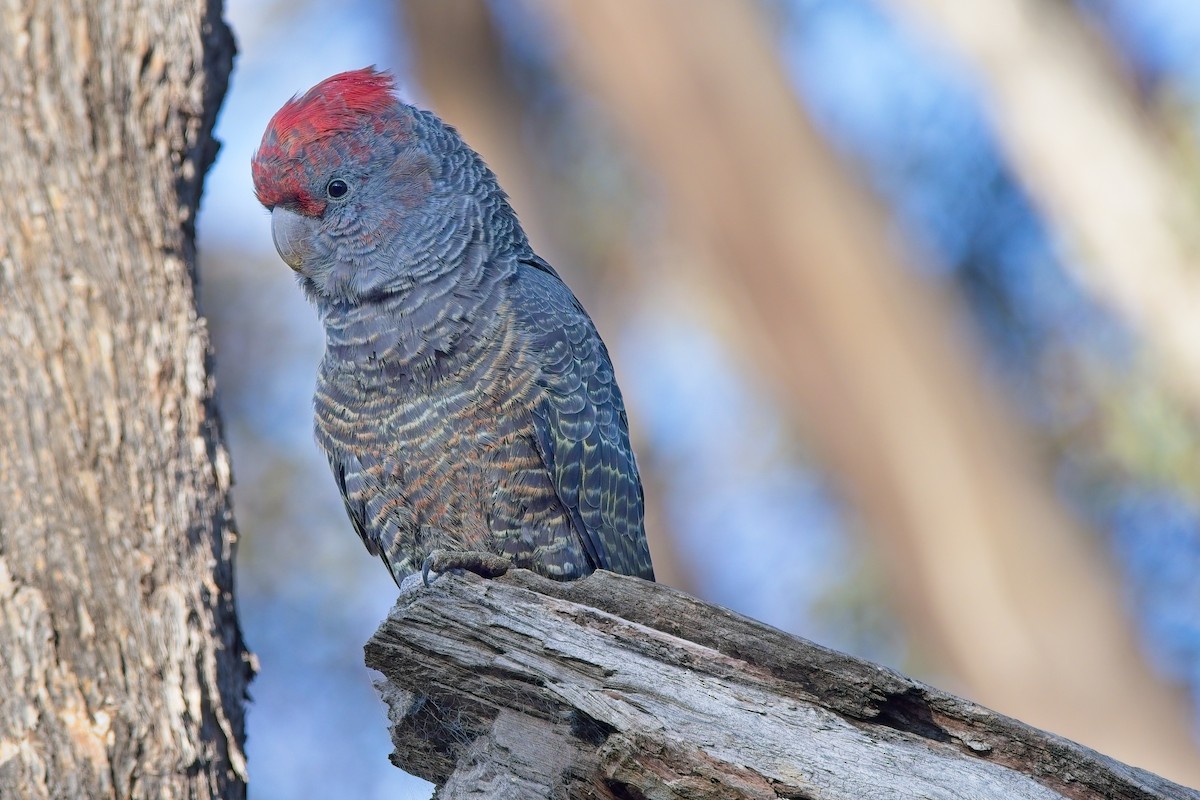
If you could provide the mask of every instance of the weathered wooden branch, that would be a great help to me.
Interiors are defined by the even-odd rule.
[[[603,572],[570,584],[556,583],[522,570],[497,580],[449,575],[402,593],[389,617],[366,646],[366,663],[386,676],[376,686],[389,706],[395,765],[440,785],[439,798],[873,798],[1186,798],[1200,800],[1200,793],[868,662],[835,652],[664,586]]]

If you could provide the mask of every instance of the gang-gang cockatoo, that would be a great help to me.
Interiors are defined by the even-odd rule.
[[[643,526],[643,493],[628,435],[626,414],[608,353],[588,315],[551,266],[534,253],[494,175],[456,132],[433,115],[398,101],[389,75],[368,68],[334,75],[283,106],[271,120],[251,164],[256,196],[270,212],[274,243],[325,323],[326,347],[314,399],[317,443],[325,451],[352,523],[369,551],[381,557],[398,584],[410,574],[459,567],[494,576],[513,564],[558,579],[576,579],[598,568],[654,579]]]

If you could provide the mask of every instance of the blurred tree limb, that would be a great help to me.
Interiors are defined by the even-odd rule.
[[[1169,161],[1170,142],[1145,116],[1123,76],[1069,3],[1052,0],[1009,0],[982,4],[940,0],[887,0],[901,18],[929,30],[936,44],[944,44],[972,68],[999,140],[1017,174],[1058,235],[1078,252],[1064,263],[1097,299],[1119,312],[1152,348],[1166,383],[1185,393],[1195,414],[1200,414],[1200,209],[1180,173]]]
[[[391,613],[366,646],[366,664],[385,675],[376,685],[389,708],[394,764],[437,783],[441,800],[486,797],[496,800],[542,798],[737,800],[787,798],[970,798],[974,800],[1168,800],[1200,800],[1200,794],[871,663],[837,653],[664,586],[605,572],[562,584],[516,569],[496,581],[452,574],[402,593]]]
[[[774,55],[776,46],[753,4],[713,2],[642,2],[635,9],[616,0],[556,1],[539,4],[561,26],[571,67],[606,101],[648,169],[657,174],[680,227],[698,253],[686,279],[705,282],[737,316],[728,329],[797,412],[877,539],[902,606],[924,642],[980,702],[1185,782],[1200,784],[1200,766],[1181,692],[1159,684],[1140,657],[1109,566],[1076,521],[1062,508],[1023,431],[988,394],[948,306],[886,245],[892,234],[876,206],[847,176],[805,119]]]

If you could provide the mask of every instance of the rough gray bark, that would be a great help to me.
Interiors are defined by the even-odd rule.
[[[438,784],[440,798],[806,798],[1107,798],[1111,800],[1165,798],[1200,800],[1200,794],[881,667],[823,648],[662,585],[602,572],[573,583],[556,583],[521,570],[494,581],[448,575],[402,593],[390,615],[365,648],[367,665],[385,674],[377,686],[389,706],[395,765]]]
[[[0,181],[6,197],[0,208],[0,798],[244,798],[243,701],[251,670],[234,612],[231,560],[235,537],[228,497],[230,471],[212,400],[207,333],[195,307],[193,226],[204,176],[217,147],[209,134],[228,79],[234,46],[217,0],[65,0],[4,4],[0,9]]]

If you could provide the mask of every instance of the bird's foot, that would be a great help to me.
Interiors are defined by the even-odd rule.
[[[477,551],[458,551],[437,549],[431,552],[423,562],[421,570],[422,580],[426,587],[430,585],[430,572],[440,574],[451,570],[469,571],[485,578],[494,578],[505,574],[513,565],[509,558],[489,552]]]

